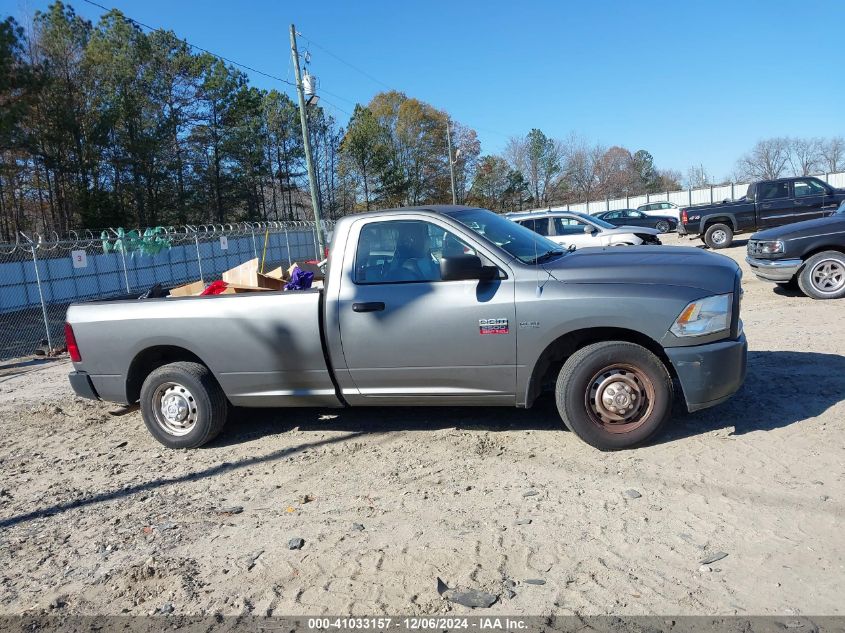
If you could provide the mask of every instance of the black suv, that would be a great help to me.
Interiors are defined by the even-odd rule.
[[[794,177],[755,182],[749,185],[746,196],[736,201],[728,200],[721,203],[683,208],[680,213],[681,222],[678,226],[678,233],[682,235],[700,235],[707,246],[716,249],[728,247],[737,233],[773,227],[824,217],[833,213],[845,198],[845,190],[837,189],[815,177]]]
[[[844,202],[833,216],[796,223],[786,226],[766,230],[753,234],[748,242],[746,259],[758,278],[782,284],[792,284],[796,282],[804,294],[815,299],[831,299],[845,297],[845,203]]]

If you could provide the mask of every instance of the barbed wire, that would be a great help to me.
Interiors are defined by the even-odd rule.
[[[258,234],[269,230],[278,231],[313,228],[317,225],[314,221],[298,220],[265,220],[267,221],[218,223],[192,225],[164,226],[130,229],[108,227],[99,231],[90,229],[70,230],[63,236],[52,230],[49,235],[20,231],[14,234],[14,242],[0,242],[0,255],[11,255],[18,251],[29,253],[36,251],[52,252],[56,250],[67,251],[89,248],[119,239],[127,239],[140,240],[157,238],[163,238],[175,244],[213,237],[237,237]],[[332,220],[322,220],[323,230],[330,230],[336,223]]]

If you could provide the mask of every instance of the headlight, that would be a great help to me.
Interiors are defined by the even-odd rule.
[[[670,329],[673,334],[679,337],[691,337],[700,336],[726,330],[730,328],[733,293],[708,297],[692,302],[687,305]]]
[[[757,244],[758,248],[758,252],[762,254],[778,254],[784,252],[784,242],[777,240],[779,241],[759,241]]]

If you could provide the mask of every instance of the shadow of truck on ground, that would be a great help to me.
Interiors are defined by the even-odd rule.
[[[737,435],[758,431],[767,431],[791,425],[819,415],[845,398],[845,357],[835,354],[783,351],[753,351],[748,354],[748,372],[744,386],[727,402],[713,408],[689,414],[679,406],[675,417],[656,441],[662,443],[733,426]],[[498,431],[526,429],[541,430],[565,429],[558,415],[552,394],[544,394],[530,410],[500,407],[365,407],[342,409],[235,409],[222,435],[209,446],[231,445],[265,436],[283,433],[293,428],[305,431],[326,430],[362,433],[453,428]]]

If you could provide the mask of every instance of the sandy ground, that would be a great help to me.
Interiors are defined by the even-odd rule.
[[[751,349],[746,387],[719,408],[680,417],[656,444],[612,455],[595,451],[564,430],[549,399],[528,411],[500,409],[404,409],[240,411],[215,443],[197,451],[166,451],[147,434],[137,410],[119,416],[117,406],[75,399],[66,383],[67,361],[15,364],[0,370],[0,613],[176,614],[422,614],[470,612],[439,598],[436,581],[496,593],[490,614],[843,614],[845,587],[845,432],[845,303],[814,301],[758,281],[745,267],[743,316]],[[728,556],[707,565],[700,562],[720,551]],[[726,252],[741,262],[744,244]],[[305,539],[301,550],[287,547],[291,538]]]

